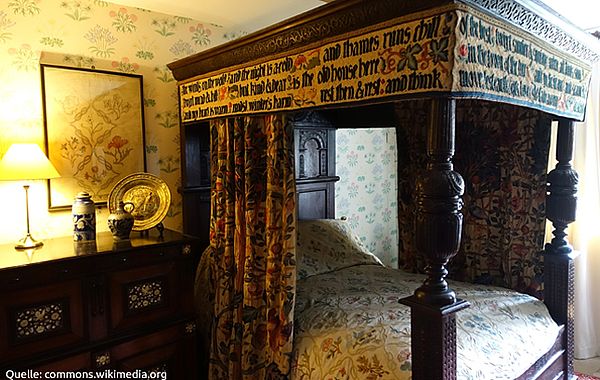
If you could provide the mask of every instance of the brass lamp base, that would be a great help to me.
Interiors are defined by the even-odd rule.
[[[40,241],[36,241],[29,233],[26,236],[19,240],[17,244],[15,245],[15,249],[21,250],[22,249],[30,249],[40,247],[44,244]]]

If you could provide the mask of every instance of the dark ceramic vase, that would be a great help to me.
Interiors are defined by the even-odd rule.
[[[113,236],[113,239],[118,241],[123,240],[128,240],[134,224],[134,218],[131,212],[134,208],[134,204],[130,202],[119,201],[118,207],[114,212],[109,215],[108,220],[108,225],[111,232]]]

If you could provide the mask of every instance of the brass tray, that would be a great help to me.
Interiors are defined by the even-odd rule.
[[[108,199],[108,208],[110,213],[116,212],[119,201],[134,203],[135,208],[131,213],[134,217],[133,231],[141,231],[151,229],[160,223],[165,217],[170,206],[171,198],[171,193],[166,183],[158,177],[149,173],[141,173],[128,175],[115,184],[110,193]]]

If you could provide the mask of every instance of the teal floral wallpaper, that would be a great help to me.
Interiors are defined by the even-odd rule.
[[[127,7],[100,0],[5,0],[0,3],[0,115],[0,156],[4,153],[13,142],[35,142],[44,147],[44,136],[41,93],[40,62],[75,67],[93,68],[118,72],[143,74],[144,84],[145,145],[147,171],[157,175],[166,181],[173,195],[172,205],[164,222],[168,228],[181,229],[181,199],[177,191],[180,181],[180,162],[177,93],[176,82],[165,64],[244,34],[243,32],[227,30],[223,27],[196,20]],[[47,193],[45,181],[35,181],[30,188],[31,227],[33,236],[43,238],[70,234],[72,227],[69,211],[47,212]],[[23,183],[0,182],[0,208],[13,218],[0,218],[0,243],[12,242],[25,234],[25,221]],[[107,212],[104,208],[98,215],[97,230],[107,230],[106,222]]]
[[[346,216],[352,229],[360,238],[369,250],[377,256],[386,266],[398,267],[397,183],[396,173],[397,167],[396,134],[393,128],[380,129],[337,129],[336,134],[336,173],[341,179],[336,185],[336,217]]]

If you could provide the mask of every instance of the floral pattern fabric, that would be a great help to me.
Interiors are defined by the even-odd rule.
[[[302,279],[310,276],[328,272],[359,264],[381,264],[380,260],[372,253],[367,250],[358,237],[354,234],[347,221],[336,219],[319,219],[317,220],[302,220],[298,222],[297,245],[297,278]]]
[[[457,279],[504,286],[540,297],[543,291],[543,265],[542,256],[545,228],[545,189],[551,120],[542,112],[514,106],[471,100],[457,102],[455,169],[465,179],[465,189],[463,213],[464,217],[461,247],[458,254],[450,263],[450,276]],[[425,148],[426,128],[429,118],[425,101],[396,103],[396,112],[399,122],[398,128],[400,255],[401,267],[412,271],[422,269],[423,265],[421,258],[414,256],[414,179],[426,166]]]
[[[409,296],[422,283],[424,276],[377,265],[360,265],[298,280],[296,312],[296,327],[291,380],[366,379],[411,379],[410,326],[410,308],[398,303],[399,298]],[[464,299],[470,302],[471,307],[457,313],[457,378],[461,380],[500,379],[513,379],[520,375],[554,344],[559,328],[550,316],[543,302],[533,297],[506,289],[451,281],[450,286]]]
[[[224,119],[211,122],[211,189],[210,264],[210,280],[214,286],[214,305],[209,374],[210,379],[284,379],[289,371],[289,359],[292,348],[296,271],[295,263],[296,225],[296,206],[293,155],[293,135],[291,126],[282,115],[273,114],[261,117]]]

